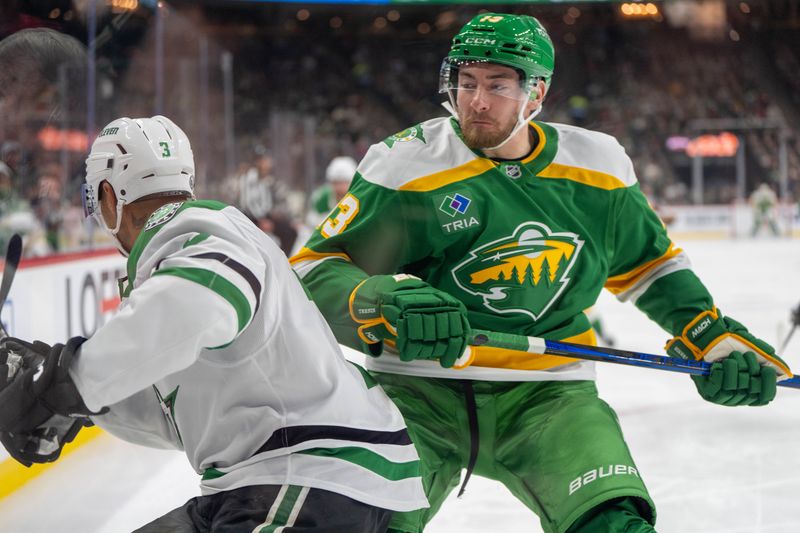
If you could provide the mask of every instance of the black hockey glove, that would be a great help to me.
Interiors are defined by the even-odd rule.
[[[93,425],[87,416],[93,413],[86,407],[67,371],[76,351],[86,339],[81,337],[76,337],[69,340],[66,345],[58,344],[51,346],[38,340],[32,343],[13,338],[0,339],[0,441],[13,458],[25,465],[55,461],[59,456],[64,445],[73,440],[83,426]]]
[[[11,337],[0,340],[0,431],[8,432],[13,434],[30,433],[46,422],[54,415],[69,417],[83,417],[101,413],[93,413],[85,405],[67,370],[77,350],[86,339],[82,337],[74,337],[68,341],[66,345],[58,344],[51,346],[38,341],[31,343]]]
[[[84,426],[90,426],[94,424],[87,418],[76,418],[59,415],[53,415],[44,423],[30,432],[14,433],[0,431],[0,441],[11,456],[24,466],[29,467],[34,463],[46,463],[56,461],[65,445],[73,440]]]

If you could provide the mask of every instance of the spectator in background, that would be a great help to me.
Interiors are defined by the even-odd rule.
[[[574,125],[580,126],[584,126],[586,123],[588,115],[589,102],[587,98],[582,95],[577,94],[570,97],[568,101],[570,116]]]
[[[0,86],[3,90],[0,99],[0,107],[5,121],[12,123],[17,120],[35,117],[40,126],[61,120],[63,113],[69,112],[71,116],[83,119],[82,112],[85,108],[86,90],[85,86],[87,57],[85,46],[75,38],[49,28],[29,28],[17,32],[0,41]],[[66,91],[60,95],[58,88],[62,81],[66,83]]]
[[[49,159],[41,157],[44,151],[35,140],[38,134],[45,126],[76,128],[83,128],[85,119],[87,53],[84,45],[75,38],[52,29],[39,27],[24,29],[11,34],[0,41],[0,116],[2,120],[0,156],[10,172],[7,178],[15,194],[28,196],[31,206],[21,197],[13,212],[3,215],[4,230],[26,234],[26,255],[42,255],[59,249],[59,233],[64,203],[64,168],[48,163],[37,169],[33,162]]]
[[[2,148],[0,148],[0,158],[5,165],[8,173],[9,178],[14,185],[17,181],[17,177],[21,172],[25,166],[22,146],[19,142],[13,141],[7,141],[2,144]]]
[[[32,211],[26,200],[17,193],[12,180],[13,173],[6,163],[0,162],[0,250],[5,250],[9,239],[15,232],[24,236],[25,255],[42,255],[48,253],[49,249],[42,226]]]
[[[16,193],[13,187],[12,177],[13,173],[9,167],[0,160],[0,249],[5,249],[11,235],[15,232],[10,223],[10,215],[17,212],[23,204],[22,200]]]
[[[60,251],[59,232],[62,219],[63,197],[63,186],[61,177],[61,169],[59,165],[54,163],[48,163],[43,166],[39,173],[36,186],[30,199],[31,207],[44,228],[49,249],[54,252]]]
[[[13,173],[7,164],[0,160],[0,217],[16,210],[22,202],[13,187]]]

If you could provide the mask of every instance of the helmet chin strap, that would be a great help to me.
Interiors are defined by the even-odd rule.
[[[520,129],[526,125],[542,111],[542,103],[540,103],[538,107],[532,111],[530,115],[526,117],[523,114],[527,101],[523,101],[518,112],[515,126],[506,138],[496,146],[484,148],[481,150],[497,150],[506,144]],[[452,91],[448,91],[448,101],[440,103],[454,118],[459,119]]]
[[[441,106],[447,110],[452,116],[458,120],[459,118],[457,113],[454,108],[450,100],[445,102],[441,102]]]
[[[524,118],[523,114],[526,103],[523,102],[518,113],[516,125],[505,139],[495,146],[482,149],[485,150],[496,150],[500,148],[510,141],[521,128],[525,126],[536,116],[541,112],[542,108],[541,102],[536,109],[532,111],[530,115]]]
[[[114,229],[110,228],[104,218],[101,210],[96,211],[97,217],[101,227],[110,235],[116,247],[124,257],[128,257],[129,253],[123,246],[119,239],[118,234],[121,226],[122,212],[125,202],[123,199],[118,199],[116,206],[116,223]]]

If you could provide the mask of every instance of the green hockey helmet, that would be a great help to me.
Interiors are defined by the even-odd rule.
[[[530,95],[530,90],[539,78],[543,80],[548,88],[554,69],[554,47],[547,32],[538,20],[532,16],[494,13],[484,13],[476,16],[462,28],[453,39],[451,48],[441,67],[439,89],[441,93],[448,93],[457,88],[458,68],[464,64],[479,62],[500,64],[514,69],[520,74],[520,78],[525,94]]]

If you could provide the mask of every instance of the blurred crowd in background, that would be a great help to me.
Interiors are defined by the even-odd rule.
[[[344,155],[358,161],[373,143],[422,120],[446,114],[437,91],[439,67],[454,32],[476,12],[473,5],[354,6],[167,1],[158,8],[155,1],[126,2],[96,0],[96,18],[85,13],[87,2],[8,0],[0,8],[0,243],[15,230],[27,233],[27,255],[44,255],[104,245],[101,235],[83,221],[79,193],[85,155],[96,132],[114,117],[166,114],[189,134],[196,156],[198,195],[239,205],[289,253],[308,229],[320,187],[326,186],[326,169],[333,158]],[[743,143],[748,195],[764,182],[778,193],[780,172],[789,178],[783,202],[796,203],[800,194],[800,4],[797,0],[734,2],[719,0],[717,19],[701,26],[696,19],[680,22],[679,1],[650,17],[625,18],[618,3],[497,6],[497,10],[529,13],[541,18],[556,45],[556,71],[540,120],[573,124],[615,135],[632,158],[642,187],[656,205],[692,204],[692,161],[680,141],[718,130],[719,121]],[[735,157],[704,157],[703,204],[727,204],[737,200]],[[93,23],[95,40],[87,37]]]

